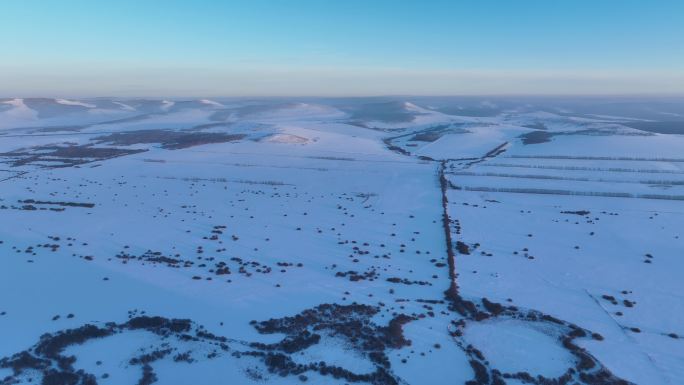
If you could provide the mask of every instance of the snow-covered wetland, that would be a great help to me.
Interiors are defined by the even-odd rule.
[[[0,384],[304,384],[644,384],[680,384],[684,375],[684,101],[486,100],[482,98],[248,99],[97,99],[0,99]]]

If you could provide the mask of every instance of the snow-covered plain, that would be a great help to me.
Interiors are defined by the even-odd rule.
[[[100,99],[0,99],[0,384],[30,383],[65,384],[369,383],[374,384],[679,384],[684,376],[684,300],[680,273],[684,268],[684,135],[637,130],[632,122],[662,123],[634,108],[597,110],[583,105],[435,98],[271,100],[213,99],[188,100]],[[682,111],[656,111],[667,118]]]

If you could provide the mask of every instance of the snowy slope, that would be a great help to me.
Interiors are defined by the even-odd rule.
[[[0,384],[28,383],[137,384],[241,383],[498,384],[548,383],[676,385],[684,375],[683,287],[679,278],[684,222],[684,144],[680,135],[650,133],[623,126],[626,118],[607,113],[593,118],[503,103],[473,104],[488,116],[456,115],[473,107],[452,106],[450,100],[251,100],[229,99],[168,100],[102,99],[5,99],[0,110],[0,256]]]

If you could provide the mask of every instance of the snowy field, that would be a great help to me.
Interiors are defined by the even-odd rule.
[[[445,98],[128,100],[100,99],[0,99],[0,384],[302,384],[495,384],[681,384],[684,376],[684,187],[684,122],[660,121],[658,117],[682,116],[684,103],[623,101],[624,109],[611,102],[600,112],[600,102],[529,100],[521,101]],[[668,123],[668,133],[638,129]]]

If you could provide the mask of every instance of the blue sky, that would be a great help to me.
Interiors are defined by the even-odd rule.
[[[91,96],[96,95],[362,95],[389,94],[668,93],[684,93],[684,1],[674,0],[343,0],[181,0],[147,1],[23,0],[3,2],[0,14],[0,32],[3,54],[0,63],[0,93],[18,95],[58,94]]]

